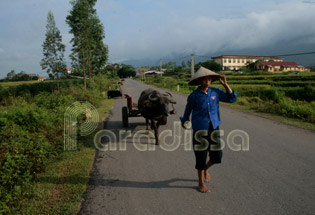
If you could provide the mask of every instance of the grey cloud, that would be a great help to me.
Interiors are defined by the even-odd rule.
[[[304,3],[311,4],[315,4],[315,2],[311,1],[301,1]]]
[[[268,0],[264,1],[252,0],[241,0],[237,3],[233,2],[234,6],[240,4],[240,8],[228,7],[223,7],[220,0],[215,2],[216,8],[211,8],[211,13],[207,13],[207,8],[191,8],[193,13],[187,13],[178,9],[172,10],[166,1],[159,7],[165,11],[156,11],[151,8],[146,10],[131,11],[123,4],[115,0],[99,0],[97,4],[97,10],[105,28],[106,37],[105,42],[109,47],[110,62],[132,59],[150,58],[158,60],[166,56],[170,56],[175,53],[179,55],[188,55],[192,53],[203,55],[204,53],[260,47],[275,44],[282,41],[293,41],[295,45],[308,43],[315,44],[315,26],[313,22],[315,15],[314,11],[315,6],[311,1],[289,0]],[[17,0],[0,0],[0,24],[2,28],[0,36],[0,78],[4,77],[12,68],[18,71],[23,70],[30,73],[42,73],[39,63],[42,57],[42,45],[45,35],[46,16],[50,9],[54,13],[57,26],[61,31],[66,49],[66,58],[70,54],[71,46],[70,41],[72,37],[65,22],[65,18],[71,8],[69,1],[59,0],[51,1],[31,0],[27,1]],[[180,8],[184,10],[186,4],[194,5],[195,1],[187,0],[180,3]],[[150,0],[142,0],[144,5],[149,5]]]
[[[280,41],[287,40],[295,40],[295,43],[308,42],[314,43],[315,37],[315,27],[313,23],[315,16],[314,10],[315,6],[306,5],[297,1],[282,3],[275,7],[266,7],[265,11],[253,12],[245,14],[239,18],[228,19],[226,18],[216,19],[212,17],[200,16],[193,19],[184,18],[166,23],[152,31],[148,34],[142,35],[137,38],[133,38],[132,42],[122,42],[111,44],[114,48],[111,54],[112,59],[119,58],[125,58],[134,59],[147,57],[156,58],[160,58],[169,55],[170,53],[189,54],[188,51],[200,54],[206,53],[211,51],[213,52],[235,49],[242,49],[258,47],[274,44]]]

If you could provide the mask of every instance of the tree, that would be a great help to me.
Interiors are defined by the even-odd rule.
[[[176,66],[176,62],[170,61],[165,64],[163,64],[163,68],[170,69],[174,69]]]
[[[66,19],[67,24],[70,26],[70,31],[73,35],[73,38],[71,39],[72,47],[72,53],[70,56],[72,60],[72,66],[83,69],[84,81],[84,85],[86,88],[86,73],[88,72],[91,78],[91,71],[94,70],[98,71],[103,68],[107,61],[108,57],[108,47],[104,44],[103,40],[105,37],[104,28],[96,13],[96,10],[92,7],[94,7],[97,0],[72,0],[71,3],[73,7]]]
[[[33,80],[38,80],[40,78],[38,76],[34,76],[30,79]]]
[[[62,37],[59,30],[56,26],[53,13],[49,10],[47,17],[46,34],[46,38],[42,46],[43,46],[43,54],[44,56],[40,63],[41,66],[43,70],[47,69],[47,73],[59,77],[57,73],[65,73],[66,64],[65,63],[64,54],[65,50],[65,46],[62,42]]]
[[[27,74],[23,74],[20,78],[19,76],[19,81],[30,81],[31,79],[31,77]]]
[[[12,80],[16,74],[15,75],[15,70],[11,70],[7,75],[7,79],[10,80]]]
[[[122,68],[121,68],[117,71],[117,75],[121,78],[131,77],[132,75],[132,77],[136,76],[136,72],[135,70],[132,66],[128,65],[123,65]]]
[[[49,79],[52,80],[55,78],[53,74],[49,73]]]
[[[221,65],[217,63],[213,60],[209,60],[207,61],[198,63],[195,67],[197,71],[201,66],[202,66],[213,71],[218,72],[221,70]]]
[[[182,64],[182,68],[186,68],[186,64],[184,60],[183,60],[181,64]]]
[[[247,62],[247,68],[248,68],[253,71],[256,70],[256,63],[261,62],[259,61],[255,62]]]
[[[90,69],[89,71],[91,76],[91,69],[93,69],[97,71],[99,71],[105,66],[108,59],[108,47],[104,44],[103,39],[105,39],[104,27],[98,17],[94,14],[91,18],[92,26],[92,33],[91,31],[92,37],[92,42],[93,42],[92,46],[93,48],[91,58],[91,62]]]

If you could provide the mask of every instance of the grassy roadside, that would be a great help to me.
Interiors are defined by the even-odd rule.
[[[61,159],[55,162],[50,163],[46,168],[45,172],[38,174],[35,182],[33,183],[32,188],[34,191],[33,198],[25,199],[20,203],[22,208],[19,212],[19,214],[75,214],[79,211],[82,199],[82,196],[86,189],[86,188],[93,162],[95,153],[95,149],[93,141],[94,134],[103,128],[103,123],[113,105],[113,99],[107,99],[102,102],[98,111],[100,118],[98,129],[90,135],[86,137],[81,137],[78,141],[78,150],[74,151],[67,151],[63,153]]]
[[[34,80],[30,81],[24,81],[8,82],[0,82],[0,85],[4,88],[6,88],[12,86],[16,86],[24,84],[28,84],[39,83],[41,82],[37,80]],[[44,81],[47,82],[51,82],[55,80],[46,80],[48,81]]]
[[[232,104],[228,103],[225,103],[221,102],[220,105],[227,107],[236,109],[244,112],[249,113],[262,117],[270,119],[286,124],[294,126],[301,128],[310,130],[315,131],[315,124],[310,123],[299,120],[286,117],[277,115],[275,114],[258,112],[258,111],[246,106],[240,105],[236,103]]]

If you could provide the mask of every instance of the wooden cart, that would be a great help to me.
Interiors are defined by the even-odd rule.
[[[123,106],[122,109],[122,117],[123,127],[128,127],[129,120],[127,119],[130,117],[137,117],[142,116],[139,110],[138,109],[138,104],[132,102],[132,97],[126,94],[125,93],[124,95],[127,100],[127,106]]]

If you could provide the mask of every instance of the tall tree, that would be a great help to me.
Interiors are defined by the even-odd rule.
[[[117,75],[121,78],[132,77],[136,76],[136,72],[134,68],[135,67],[133,67],[130,65],[123,65],[119,70],[118,68]]]
[[[256,70],[256,63],[260,62],[262,60],[259,60],[255,62],[247,62],[247,67],[251,70],[253,71]]]
[[[93,49],[91,59],[91,65],[92,69],[99,71],[105,66],[108,59],[108,47],[105,45],[103,41],[105,38],[104,28],[99,18],[98,18],[95,13],[91,18],[92,26],[92,35]]]
[[[216,72],[218,72],[222,69],[221,68],[220,64],[217,63],[213,60],[209,60],[204,62],[198,62],[200,63],[196,64],[195,69],[197,70],[202,66],[208,69],[212,70]]]
[[[12,80],[16,74],[15,75],[15,70],[11,70],[7,75],[7,79],[10,80]]]
[[[60,73],[65,73],[66,64],[65,63],[64,54],[65,50],[65,46],[62,42],[62,37],[59,30],[56,26],[53,13],[49,10],[47,17],[46,34],[46,38],[42,46],[43,46],[43,54],[44,56],[40,63],[41,66],[43,70],[47,69],[47,73],[51,76],[50,74],[54,75],[56,77]]]
[[[186,68],[186,64],[184,60],[182,62],[182,68]]]
[[[105,37],[104,28],[96,13],[94,7],[97,0],[72,0],[71,3],[73,7],[66,19],[67,24],[70,26],[70,33],[72,33],[74,37],[71,39],[72,47],[72,53],[70,56],[73,62],[72,63],[74,67],[79,67],[83,70],[84,78],[84,84],[86,88],[86,75],[88,72],[91,79],[91,70],[99,70],[105,65],[108,58],[108,49],[103,40]]]

